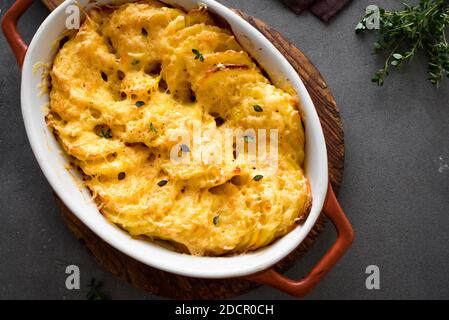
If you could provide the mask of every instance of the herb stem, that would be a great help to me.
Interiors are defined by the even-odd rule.
[[[400,66],[405,62],[411,62],[416,54],[422,49],[426,51],[428,58],[428,73],[430,82],[438,87],[444,76],[449,76],[449,48],[446,29],[449,24],[449,0],[420,0],[417,5],[409,5],[405,3],[403,10],[394,10],[390,11],[380,8],[378,12],[379,28],[375,29],[378,36],[378,39],[374,45],[375,53],[385,52],[388,53],[384,64],[375,74],[372,80],[379,85],[383,85],[385,76],[389,74],[390,68]],[[372,15],[369,13],[364,15],[355,28],[357,34],[373,29],[368,26],[368,22],[372,20]]]

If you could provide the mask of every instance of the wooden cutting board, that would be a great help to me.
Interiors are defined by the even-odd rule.
[[[214,280],[193,278],[176,275],[149,267],[129,257],[107,244],[83,224],[74,214],[70,212],[60,199],[55,195],[56,201],[61,210],[65,222],[78,239],[82,240],[101,265],[121,279],[130,283],[136,287],[160,296],[178,299],[212,299],[229,298],[246,292],[256,287],[255,283],[240,278]],[[319,72],[305,55],[282,35],[267,24],[240,11],[234,10],[268,38],[287,59],[298,73],[305,84],[318,112],[326,139],[329,167],[329,175],[335,192],[337,193],[341,184],[344,166],[344,136],[338,108],[330,90]],[[324,227],[326,218],[322,215],[308,236],[291,254],[276,265],[277,269],[283,272],[290,268],[313,244]],[[51,11],[63,2],[59,0],[41,0]]]

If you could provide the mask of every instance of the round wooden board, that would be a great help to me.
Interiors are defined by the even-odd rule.
[[[56,201],[61,210],[64,219],[69,228],[77,238],[83,241],[99,263],[107,270],[136,287],[160,296],[178,299],[220,299],[233,297],[244,293],[256,287],[255,283],[241,278],[212,280],[186,277],[165,272],[145,265],[127,256],[106,243],[83,224],[74,214],[70,212],[60,199],[55,195]],[[344,136],[338,108],[330,91],[319,72],[303,53],[278,32],[265,23],[236,10],[235,11],[267,37],[288,60],[302,78],[314,103],[320,118],[326,140],[329,165],[329,176],[336,194],[341,184],[344,165]],[[277,269],[284,272],[296,262],[313,244],[324,227],[326,218],[322,215],[308,236],[292,253],[276,265]],[[55,8],[58,0],[54,1],[42,0],[51,10]]]

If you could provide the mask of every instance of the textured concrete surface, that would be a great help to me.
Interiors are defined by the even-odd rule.
[[[390,76],[382,89],[370,83],[370,77],[382,60],[370,54],[373,37],[355,37],[353,27],[367,5],[374,3],[390,7],[400,2],[364,0],[355,1],[329,25],[325,25],[308,13],[297,17],[276,0],[221,0],[224,4],[241,9],[250,14],[269,22],[305,52],[321,71],[328,83],[340,107],[346,136],[346,167],[340,199],[356,231],[356,240],[352,249],[308,297],[312,299],[348,299],[449,298],[449,105],[449,80],[437,91],[426,79],[424,59],[420,56],[414,65]],[[116,279],[98,266],[82,244],[73,237],[65,226],[52,198],[51,191],[35,160],[27,140],[20,112],[20,82],[19,71],[4,38],[0,34],[0,112],[1,116],[0,135],[0,298],[85,299],[89,280],[94,277],[103,281],[105,290],[113,299],[151,299],[156,298]],[[287,273],[294,278],[303,275],[331,244],[336,235],[329,224],[315,247]],[[45,7],[37,1],[20,22],[20,28],[28,42],[48,13]],[[81,269],[82,290],[68,291],[65,287],[65,266],[76,263]],[[381,273],[381,289],[376,291],[365,289],[366,267],[373,264],[379,266]],[[240,297],[253,299],[290,298],[284,294],[267,287],[262,287]],[[3,0],[1,4],[1,16],[13,1]]]

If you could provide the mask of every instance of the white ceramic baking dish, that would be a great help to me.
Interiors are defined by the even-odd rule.
[[[37,160],[49,183],[68,208],[90,229],[112,246],[142,263],[171,273],[200,278],[222,278],[243,277],[273,286],[296,296],[303,296],[328,272],[350,246],[353,238],[352,229],[337,201],[328,181],[327,155],[325,141],[319,119],[312,101],[301,79],[284,57],[262,34],[233,11],[213,0],[163,0],[168,4],[189,10],[201,4],[206,5],[210,11],[226,20],[241,44],[266,70],[275,84],[282,87],[288,83],[296,90],[301,102],[302,114],[306,132],[306,159],[305,172],[310,182],[313,198],[312,208],[306,222],[272,244],[255,252],[229,257],[200,257],[177,253],[164,248],[148,241],[133,239],[125,232],[108,222],[99,212],[86,189],[81,187],[82,183],[76,180],[80,178],[67,170],[67,161],[53,135],[45,123],[43,107],[48,103],[48,96],[40,94],[41,73],[33,71],[33,66],[41,62],[51,62],[55,53],[54,43],[65,29],[66,8],[75,1],[65,1],[49,15],[39,28],[28,47],[22,40],[16,29],[17,20],[33,0],[18,0],[5,15],[1,25],[22,70],[21,97],[23,119],[29,140]],[[322,210],[332,220],[338,231],[338,238],[333,246],[306,277],[298,281],[289,280],[270,268],[285,257],[304,240],[316,222]],[[78,0],[83,7],[88,4],[88,0]],[[112,1],[97,1],[98,5]]]

